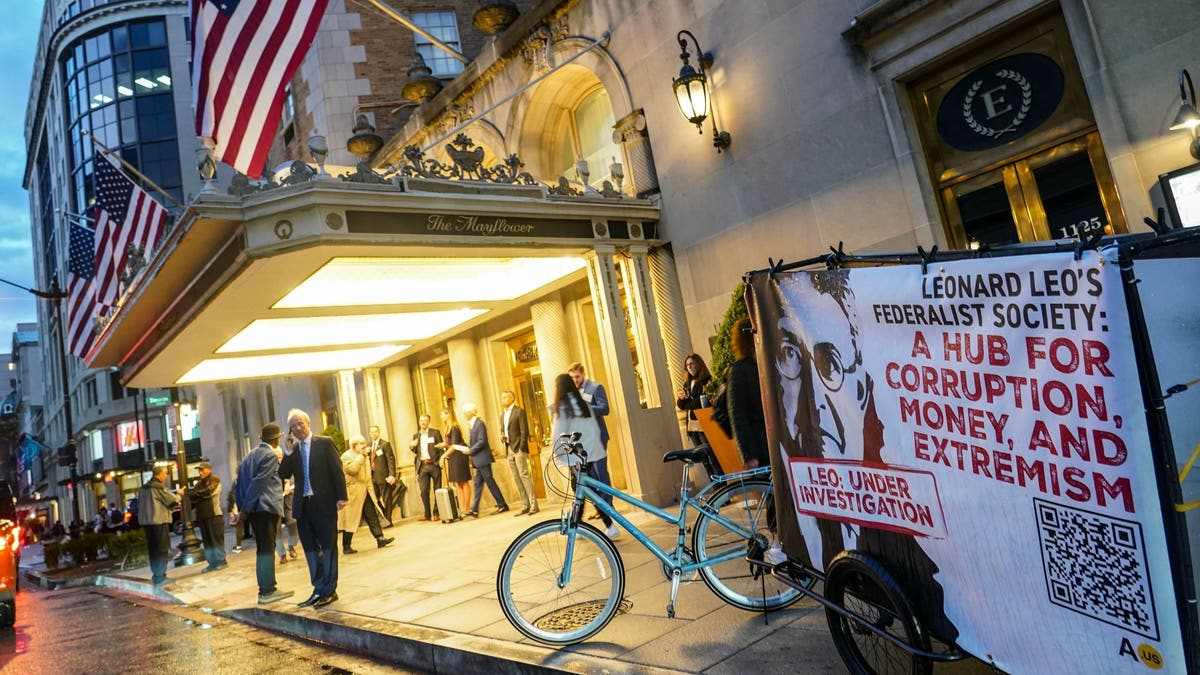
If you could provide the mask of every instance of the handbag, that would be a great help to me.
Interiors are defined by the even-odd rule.
[[[687,431],[690,433],[702,433],[703,431],[699,421],[696,418],[689,416],[687,423]]]

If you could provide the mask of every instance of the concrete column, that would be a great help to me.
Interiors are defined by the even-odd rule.
[[[352,436],[356,434],[366,435],[361,427],[360,416],[357,394],[357,387],[355,383],[355,372],[351,370],[342,370],[337,373],[338,402],[339,416],[341,423],[341,432],[347,440]]]
[[[498,452],[499,423],[492,414],[495,396],[488,394],[483,385],[492,383],[492,378],[486,376],[487,368],[480,360],[479,343],[468,335],[447,340],[447,348],[458,408],[459,420],[463,427],[464,437],[469,440],[469,428],[467,420],[461,411],[464,404],[472,403],[476,405],[479,417],[487,424],[489,443],[497,460],[493,465],[493,474],[504,495],[514,495],[510,472],[502,451]],[[480,509],[487,509],[494,503],[485,486]],[[470,504],[462,507],[469,508]]]
[[[543,384],[543,390],[546,394],[547,402],[551,402],[555,391],[554,381],[558,374],[565,373],[572,361],[567,334],[565,316],[560,292],[556,291],[533,302],[530,307],[536,341],[538,346],[538,356]]]
[[[467,435],[465,416],[461,416],[461,409],[464,404],[474,403],[477,407],[480,416],[486,421],[489,408],[488,400],[483,389],[479,362],[475,341],[468,337],[457,337],[447,341],[447,348],[456,399],[459,409],[460,420],[464,425],[464,435]]]
[[[379,368],[371,368],[362,370],[363,390],[363,398],[366,408],[362,411],[365,415],[367,427],[364,431],[364,436],[369,439],[369,427],[372,425],[380,427],[381,438],[391,440],[391,426],[388,419],[386,404],[384,400],[381,373]]]
[[[612,410],[608,426],[610,434],[625,454],[622,458],[628,474],[630,492],[649,502],[664,505],[674,501],[673,480],[660,467],[663,452],[679,447],[677,441],[664,434],[662,407],[643,409],[638,393],[637,379],[626,335],[626,327],[620,299],[614,246],[600,244],[588,258],[588,276],[596,312],[600,340],[610,379],[606,385]],[[649,368],[653,355],[652,349],[644,357]],[[615,451],[614,442],[610,441],[610,453]],[[678,435],[671,429],[671,435]]]
[[[232,478],[236,471],[236,467],[241,458],[236,451],[236,447],[229,442],[228,426],[220,385],[210,384],[196,384],[194,388],[198,418],[200,422],[200,432],[201,444],[213,465],[213,470],[227,486],[232,484]]]
[[[652,151],[647,132],[646,120],[642,110],[637,109],[614,124],[613,141],[623,145],[630,165],[625,173],[632,180],[634,192],[639,198],[660,192]]]
[[[663,246],[650,250],[647,257],[654,301],[658,314],[658,325],[662,335],[666,356],[666,365],[672,385],[669,389],[672,393],[670,400],[674,400],[673,393],[686,379],[683,363],[689,353],[696,351],[691,344],[674,258],[670,250]],[[676,415],[680,428],[680,438],[683,443],[685,412],[676,409]]]
[[[408,438],[417,431],[416,408],[409,364],[405,361],[399,364],[390,366],[383,371],[383,379],[387,386],[387,402],[386,407],[388,427],[381,424],[381,436],[391,442],[395,448],[399,440]]]

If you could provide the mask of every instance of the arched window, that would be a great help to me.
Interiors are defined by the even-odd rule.
[[[599,188],[609,175],[609,167],[613,161],[621,161],[621,147],[613,141],[614,115],[610,99],[603,87],[595,87],[582,96],[574,106],[566,110],[559,127],[557,146],[556,176],[565,176],[573,181],[577,178],[575,168],[576,163],[580,158],[588,164],[590,186]]]

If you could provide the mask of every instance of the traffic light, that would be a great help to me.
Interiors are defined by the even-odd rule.
[[[58,456],[58,466],[67,467],[75,466],[77,461],[77,450],[76,446],[73,442],[70,442],[58,448],[57,452]]]

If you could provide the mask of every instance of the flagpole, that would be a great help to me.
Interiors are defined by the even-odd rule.
[[[81,135],[89,136],[94,144],[99,149],[107,156],[114,158],[125,168],[160,194],[173,205],[181,210],[186,207],[176,200],[155,183],[121,157],[111,149],[101,143],[92,135],[88,131],[84,130]]]

